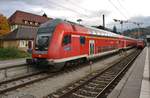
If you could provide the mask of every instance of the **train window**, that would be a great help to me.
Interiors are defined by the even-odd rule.
[[[81,36],[80,37],[80,44],[84,45],[85,43],[85,37]]]
[[[71,35],[65,35],[63,39],[63,45],[67,45],[67,44],[71,43]]]
[[[42,33],[44,34],[38,34],[36,40],[36,46],[37,50],[47,50],[48,49],[49,41],[51,37],[52,34],[50,34],[44,33],[46,34]]]

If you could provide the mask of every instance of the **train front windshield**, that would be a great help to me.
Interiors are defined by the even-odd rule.
[[[45,51],[49,49],[48,48],[50,41],[52,37],[52,35],[54,31],[57,24],[61,22],[61,20],[59,19],[54,19],[56,20],[49,21],[41,25],[38,30],[36,38],[35,46],[35,50]]]

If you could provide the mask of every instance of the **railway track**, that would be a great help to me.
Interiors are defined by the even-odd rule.
[[[118,62],[110,66],[109,67],[99,71],[94,72],[86,77],[72,84],[57,91],[43,98],[106,98],[106,97],[111,90],[115,87],[120,80],[121,78],[129,68],[132,64],[132,63],[139,54],[142,51],[140,50],[136,50],[136,51],[129,55],[124,58]]]
[[[66,69],[59,71],[54,72],[50,70],[44,70],[40,71],[27,74],[17,77],[8,79],[6,80],[0,81],[0,94],[2,94],[6,92],[14,90],[18,88],[24,87],[25,85],[32,84],[32,83],[40,81],[51,77],[59,75],[65,73],[79,69],[79,68],[84,66],[84,63],[83,65],[76,67],[72,67],[74,66],[69,67]]]
[[[82,67],[89,65],[89,63],[87,62],[80,65],[81,66],[77,66],[75,67],[76,66],[71,66],[65,69],[58,72],[51,72],[50,70],[48,71],[43,71],[45,70],[42,71],[31,73],[23,75],[18,77],[12,78],[6,80],[0,81],[0,94],[2,94],[6,92],[14,90],[18,88],[24,87],[26,85],[31,84],[35,82],[37,82],[41,80],[43,80],[57,75],[61,75],[60,74],[72,71],[80,69]],[[17,65],[15,66],[13,67],[13,66],[0,69],[1,70],[8,69],[10,68],[21,67]],[[95,63],[99,60],[95,60],[94,63]],[[20,65],[23,66],[27,66],[25,65]],[[105,58],[100,58],[103,59]]]
[[[0,71],[2,75],[3,73],[3,79],[5,79],[9,78],[8,72],[9,73],[11,69],[15,69],[23,67],[24,69],[24,66],[28,73],[30,70],[31,66],[26,64],[21,64],[19,65],[7,66],[3,65],[6,67],[0,67]]]
[[[16,89],[20,87],[22,87],[28,84],[30,84],[34,82],[42,80],[46,78],[50,77],[50,75],[48,75],[48,73],[44,71],[39,71],[41,72],[37,72],[28,74],[18,77],[2,81],[0,81],[0,94],[1,94],[8,91]]]
[[[5,80],[0,81],[0,94],[2,94],[6,92],[14,90],[18,88],[24,87],[25,85],[32,84],[32,83],[40,81],[51,77],[65,73],[76,70],[80,68],[85,66],[87,63],[86,64],[82,64],[81,66],[74,67],[76,66],[71,66],[66,69],[64,69],[60,71],[46,70],[48,69],[44,70],[44,69],[40,71],[36,72],[38,71],[34,72],[25,74],[14,78],[10,78]],[[22,66],[17,65],[16,66],[6,67],[0,69],[1,70],[9,69],[23,66],[27,66],[25,65],[20,65]]]

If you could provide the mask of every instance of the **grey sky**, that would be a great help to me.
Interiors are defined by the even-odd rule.
[[[75,21],[80,18],[81,19],[83,20],[82,24],[93,25],[101,25],[102,23],[102,14],[105,14],[106,18],[106,22],[107,26],[111,27],[115,24],[117,25],[118,23],[114,23],[113,19],[115,18],[125,20],[129,20],[138,22],[142,22],[144,23],[143,26],[147,26],[150,25],[149,18],[150,20],[150,13],[148,13],[148,10],[147,10],[149,6],[145,7],[149,2],[145,0],[101,0],[0,0],[0,13],[1,13],[8,17],[13,14],[16,10],[21,10],[29,12],[36,14],[41,15],[45,12],[49,17],[56,18],[60,18],[67,19],[73,21]],[[134,25],[128,24],[127,23],[129,29],[132,25],[134,28]],[[124,28],[128,27],[125,25],[124,24]],[[142,2],[143,1],[144,4],[141,4]]]

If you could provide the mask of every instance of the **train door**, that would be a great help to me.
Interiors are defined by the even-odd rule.
[[[32,40],[28,41],[28,49],[32,49],[32,41],[30,41]]]
[[[89,55],[93,55],[94,54],[95,46],[95,41],[93,40],[89,40]]]
[[[85,42],[86,42],[85,36],[80,36],[80,55],[86,54]]]

